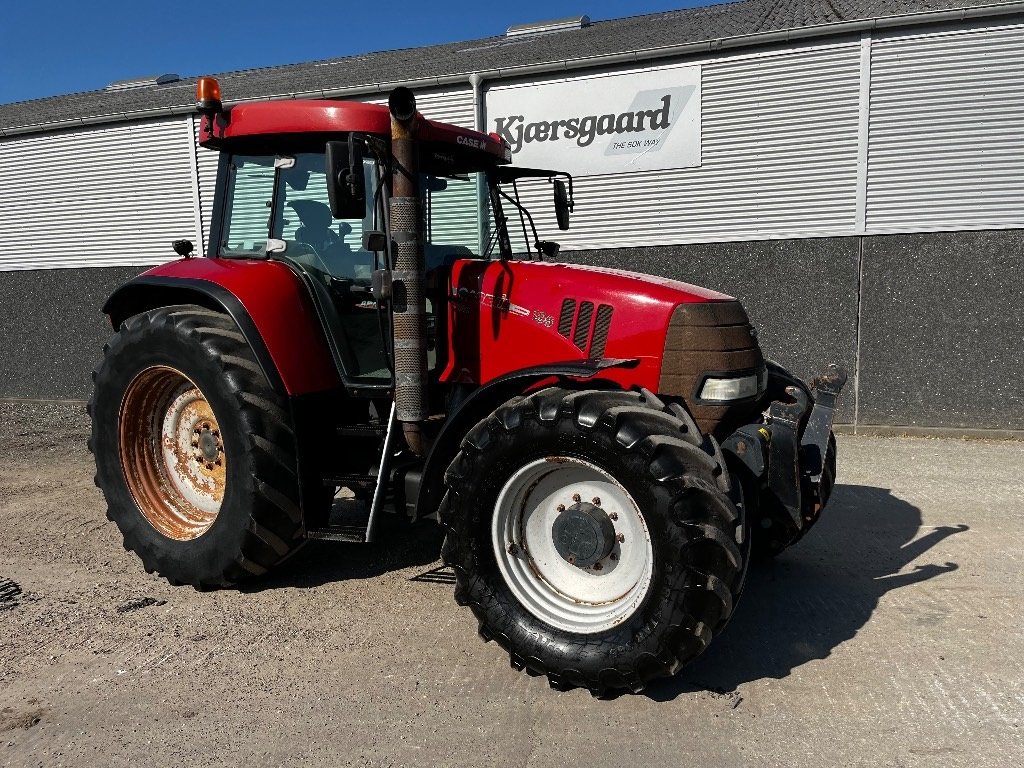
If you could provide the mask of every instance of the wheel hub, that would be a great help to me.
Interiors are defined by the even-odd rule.
[[[552,536],[557,553],[568,563],[582,569],[587,569],[610,555],[616,542],[616,532],[611,520],[606,512],[599,507],[589,502],[578,502],[560,512],[552,527]]]
[[[218,437],[208,426],[204,426],[199,433],[198,440],[198,447],[203,459],[207,462],[216,462],[221,451]]]

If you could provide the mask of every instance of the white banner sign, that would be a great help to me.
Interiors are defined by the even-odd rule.
[[[515,165],[562,170],[580,176],[700,166],[701,66],[691,65],[638,73],[588,76],[547,83],[495,87],[486,92],[488,131],[499,133],[511,146]]]

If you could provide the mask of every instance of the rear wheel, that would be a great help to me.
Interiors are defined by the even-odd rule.
[[[623,688],[639,691],[652,678],[672,674],[701,652],[728,621],[743,584],[746,556],[744,524],[718,444],[701,434],[683,409],[671,410],[649,393],[597,391],[578,392],[553,387],[506,403],[471,430],[446,475],[449,491],[443,519],[448,529],[442,557],[456,571],[456,600],[473,608],[483,638],[496,640],[509,651],[512,665],[546,675],[553,687],[587,687],[597,695]]]
[[[226,585],[263,573],[296,550],[302,542],[294,441],[286,402],[272,390],[237,327],[229,317],[194,305],[159,308],[127,319],[105,348],[104,360],[94,374],[95,386],[89,410],[93,420],[90,446],[96,458],[96,481],[108,503],[108,517],[120,527],[126,548],[139,554],[148,572],[158,572],[172,582],[206,588]]]

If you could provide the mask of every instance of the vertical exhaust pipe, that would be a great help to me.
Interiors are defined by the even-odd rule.
[[[428,417],[424,242],[419,188],[416,103],[414,94],[407,88],[397,87],[390,93],[388,102],[391,119],[393,173],[390,206],[390,226],[395,252],[392,268],[393,345],[394,357],[396,418],[402,425],[406,441],[415,455],[424,456],[428,449],[421,425]]]

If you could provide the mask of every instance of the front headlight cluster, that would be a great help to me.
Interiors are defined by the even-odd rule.
[[[705,378],[698,397],[702,402],[711,403],[726,403],[756,397],[764,391],[767,381],[767,372],[765,368],[759,372],[736,377],[716,376],[710,375]]]

